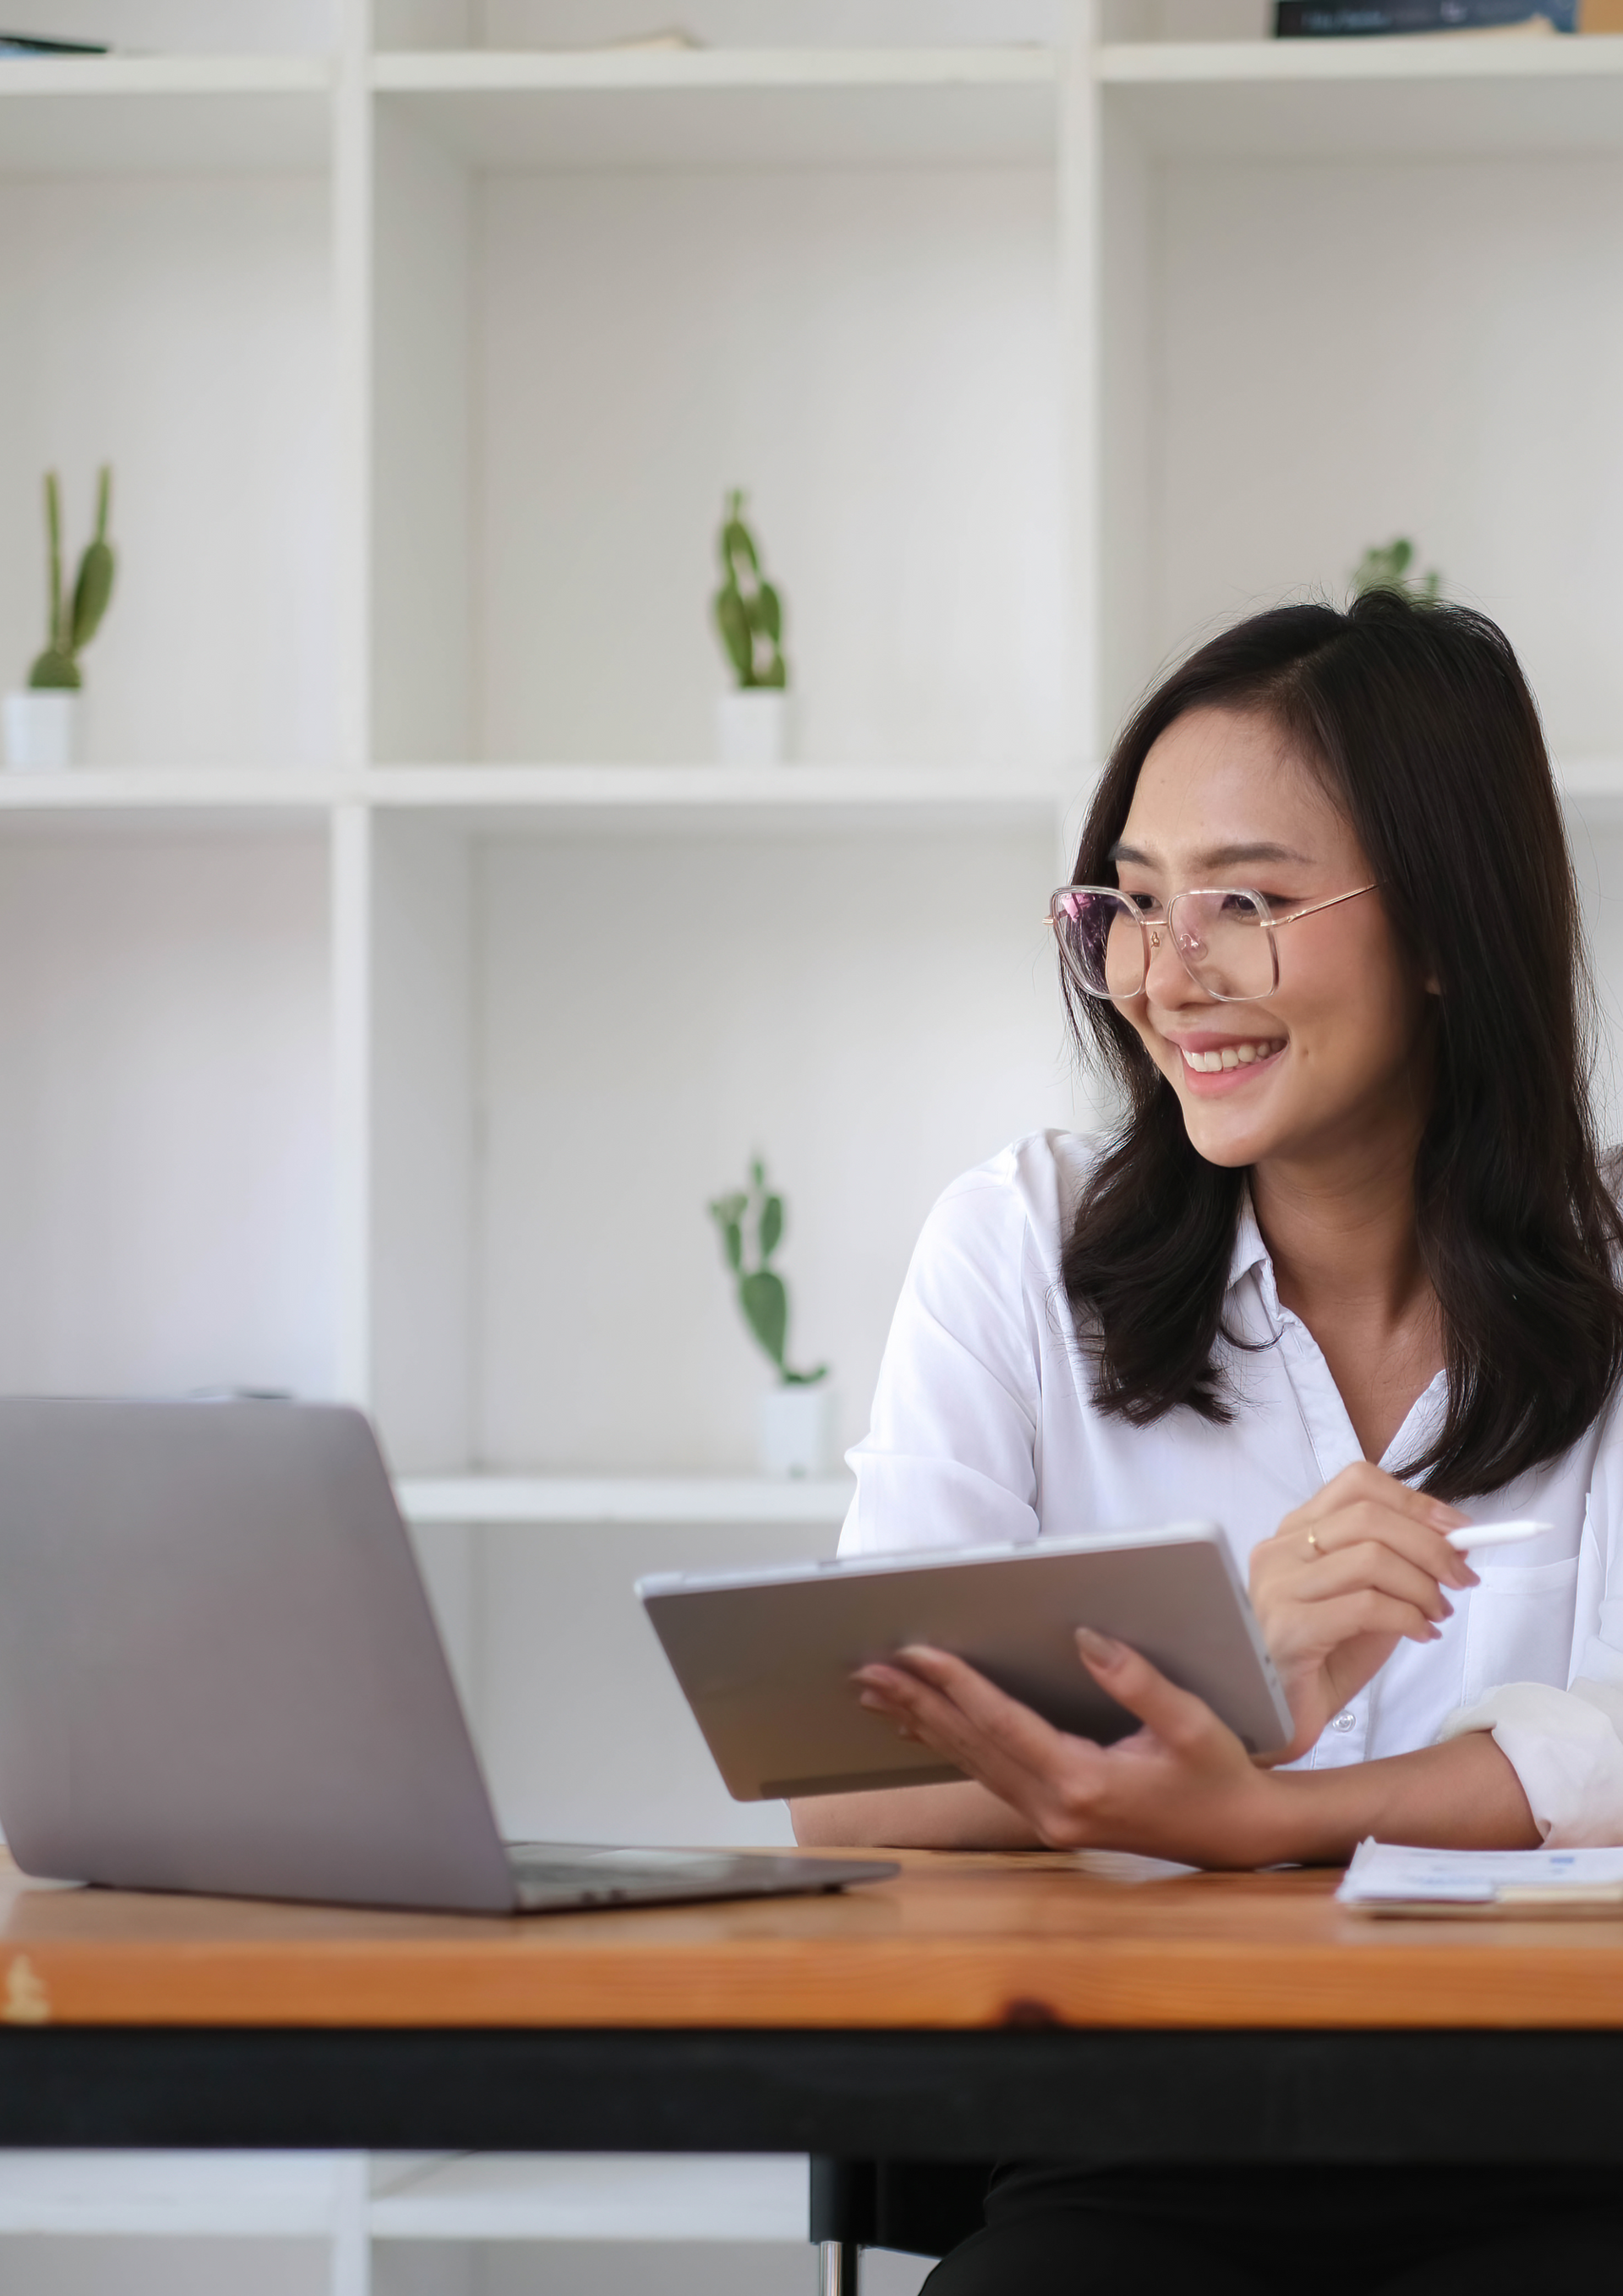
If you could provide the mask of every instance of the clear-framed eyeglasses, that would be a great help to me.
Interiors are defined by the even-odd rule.
[[[1165,943],[1172,946],[1192,981],[1218,1002],[1254,1001],[1275,993],[1281,980],[1276,935],[1279,928],[1377,890],[1373,882],[1275,916],[1262,893],[1246,889],[1200,889],[1179,892],[1162,908],[1159,903],[1141,907],[1139,900],[1114,888],[1069,885],[1053,892],[1048,916],[1068,980],[1088,996],[1125,1003],[1142,994],[1153,956]]]

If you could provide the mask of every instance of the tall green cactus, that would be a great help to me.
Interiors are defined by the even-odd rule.
[[[62,578],[61,526],[59,480],[54,470],[45,474],[45,492],[48,554],[48,644],[29,668],[29,684],[32,689],[79,690],[83,682],[77,657],[95,636],[111,600],[116,570],[115,554],[107,538],[111,481],[111,467],[103,465],[99,473],[96,523],[94,537],[81,555],[70,602],[65,597]]]
[[[1396,590],[1427,604],[1437,603],[1441,597],[1442,577],[1435,568],[1422,575],[1409,573],[1416,555],[1414,545],[1408,538],[1398,537],[1387,545],[1368,547],[1351,576],[1351,586],[1357,596],[1381,590]]]
[[[726,1265],[736,1280],[739,1303],[751,1333],[775,1367],[783,1385],[812,1385],[827,1376],[826,1364],[808,1372],[794,1371],[785,1361],[789,1314],[788,1292],[782,1278],[768,1265],[783,1236],[784,1218],[783,1198],[768,1190],[764,1164],[758,1159],[751,1163],[750,1188],[724,1194],[707,1206],[721,1236]],[[752,1268],[746,1267],[746,1234],[753,1228],[756,1262]]]
[[[716,626],[741,689],[787,687],[788,668],[782,651],[783,608],[779,594],[761,572],[759,553],[742,514],[746,496],[742,489],[730,490],[717,543],[724,578],[711,603]]]

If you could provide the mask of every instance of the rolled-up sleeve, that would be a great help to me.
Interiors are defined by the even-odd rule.
[[[1032,1249],[1025,1206],[995,1165],[966,1176],[947,1190],[930,1213],[914,1253],[882,1357],[869,1434],[847,1456],[858,1484],[839,1544],[841,1554],[1029,1541],[1038,1535],[1037,1456],[1042,1398],[1025,1275]]]
[[[1439,1740],[1488,1729],[1516,1773],[1546,1847],[1563,1848],[1623,1844],[1623,1562],[1619,1501],[1623,1471],[1619,1406],[1614,1400],[1596,1456],[1580,1550],[1571,1666],[1566,1688],[1538,1682],[1511,1682],[1490,1688],[1472,1705],[1448,1716]]]

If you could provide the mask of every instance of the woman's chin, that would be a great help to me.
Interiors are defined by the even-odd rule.
[[[1204,1160],[1224,1168],[1248,1168],[1268,1155],[1275,1129],[1236,1110],[1228,1110],[1183,1094],[1180,1097],[1185,1126],[1192,1144]]]

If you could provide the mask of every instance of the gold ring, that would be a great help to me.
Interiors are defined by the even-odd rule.
[[[1307,1546],[1316,1554],[1321,1552],[1315,1532],[1310,1529],[1306,1535]]]

